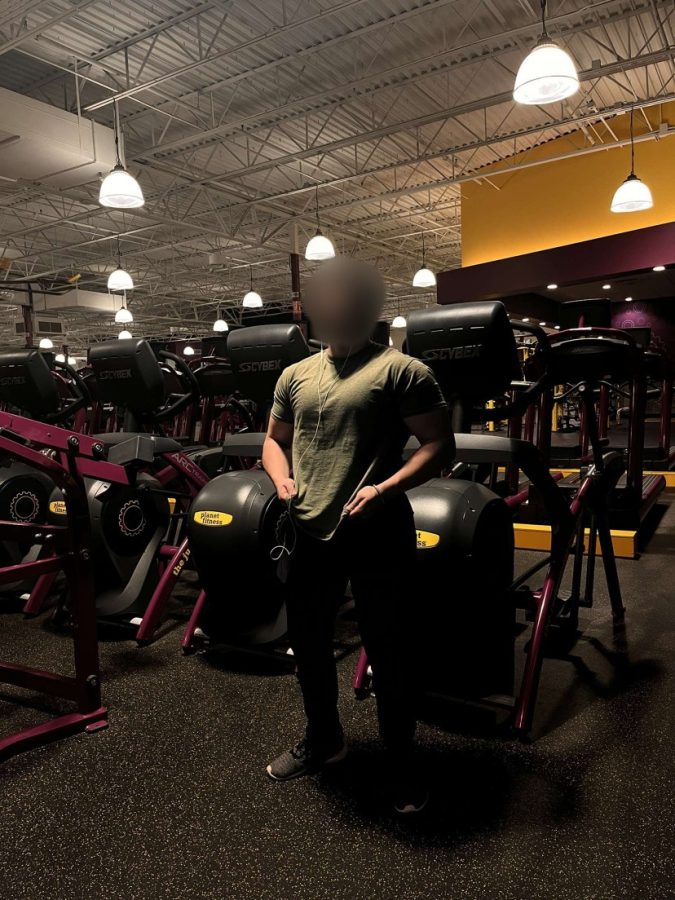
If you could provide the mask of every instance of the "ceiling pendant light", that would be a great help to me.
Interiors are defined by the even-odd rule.
[[[405,328],[407,325],[407,321],[405,317],[399,313],[399,314],[395,316],[392,322],[392,328]]]
[[[434,273],[426,267],[425,258],[425,241],[424,234],[422,234],[422,266],[415,274],[413,278],[412,284],[414,287],[425,288],[436,286],[436,278]]]
[[[131,339],[132,335],[130,331],[126,330],[122,330],[118,335],[118,339],[124,340]]]
[[[66,362],[66,358],[64,354],[62,353],[59,353],[54,356],[55,362],[61,363],[65,363]]]
[[[195,355],[195,351],[193,347],[189,345],[188,345],[184,347],[183,351],[183,355],[187,357],[190,357]]]
[[[634,170],[634,159],[635,155],[633,121],[634,109],[631,107],[630,119],[631,171],[623,183],[619,186],[614,194],[610,208],[612,212],[617,213],[635,212],[650,209],[653,205],[653,199],[649,187],[636,176]]]
[[[54,345],[51,339],[47,338],[42,338],[39,342],[39,349],[44,350],[52,350]]]
[[[213,325],[213,331],[217,333],[224,333],[229,331],[229,327],[227,322],[222,318],[220,312],[219,312],[216,320]]]
[[[305,259],[312,261],[321,261],[335,257],[335,249],[330,239],[322,234],[320,227],[319,215],[318,192],[318,185],[316,188],[316,211],[317,227],[315,235],[308,242],[305,252]]]
[[[253,288],[253,282],[252,265],[250,268],[250,289],[243,298],[242,305],[243,307],[251,309],[256,308],[260,308],[264,305],[261,297]]]
[[[122,268],[119,239],[119,235],[117,238],[117,260],[118,264],[116,269],[108,276],[107,286],[108,290],[119,291],[133,290],[134,286],[133,280],[128,272]]]
[[[579,80],[573,60],[567,52],[556,44],[546,32],[546,0],[541,0],[542,26],[542,33],[536,45],[520,65],[513,90],[513,98],[518,103],[528,105],[544,105],[562,100],[576,93],[579,88]]]
[[[134,177],[126,171],[120,157],[119,146],[119,111],[117,103],[114,103],[114,131],[116,155],[116,164],[113,169],[102,181],[99,194],[99,204],[110,208],[125,209],[138,208],[144,206],[144,197],[140,186]]]

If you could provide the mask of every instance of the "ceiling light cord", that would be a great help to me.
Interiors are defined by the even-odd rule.
[[[635,157],[634,134],[634,105],[632,105],[630,113],[630,133],[631,155],[631,176],[635,176],[634,165]]]
[[[541,8],[542,30],[542,38],[549,38],[549,36],[546,27],[546,8],[547,0],[541,0]]]
[[[116,100],[113,105],[114,135],[116,158],[116,166],[123,166],[121,159],[119,140],[120,125],[119,116],[119,107]]]
[[[315,190],[315,206],[317,226],[317,232],[320,232],[319,208],[319,194],[318,185],[316,185]]]

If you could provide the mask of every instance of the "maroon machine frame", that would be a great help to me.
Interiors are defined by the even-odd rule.
[[[47,474],[63,490],[68,516],[68,526],[37,525],[0,521],[0,539],[18,540],[30,533],[30,541],[44,546],[44,556],[31,563],[0,567],[0,584],[10,584],[18,578],[35,577],[41,586],[51,582],[59,571],[63,571],[69,584],[73,620],[74,676],[68,676],[7,661],[0,661],[0,682],[74,702],[77,711],[58,716],[45,723],[25,729],[0,739],[0,761],[21,752],[79,732],[93,732],[108,726],[108,713],[101,701],[100,674],[92,566],[90,555],[91,537],[87,502],[83,479],[94,475],[119,484],[130,484],[125,468],[104,460],[105,449],[99,441],[67,430],[0,411],[0,453],[5,453]]]

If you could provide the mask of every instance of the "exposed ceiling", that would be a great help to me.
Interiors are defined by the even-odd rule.
[[[590,145],[614,140],[608,120],[633,104],[649,106],[675,97],[674,0],[550,0],[548,31],[570,51],[580,70],[582,90],[566,102],[549,107],[518,107],[510,97],[517,66],[541,33],[537,0],[114,0],[6,0],[0,7],[0,86],[112,126],[116,100],[125,138],[126,165],[142,184],[147,204],[141,209],[123,213],[98,206],[98,181],[61,191],[30,182],[0,181],[0,241],[15,257],[0,279],[25,277],[60,282],[78,272],[82,289],[102,290],[114,264],[115,239],[119,234],[123,259],[137,286],[131,299],[139,333],[165,336],[179,328],[187,337],[208,333],[218,305],[236,316],[252,270],[256,286],[272,310],[290,302],[289,249],[303,246],[316,227],[315,206],[317,192],[322,226],[342,251],[375,261],[388,278],[390,314],[434,300],[434,294],[414,291],[410,285],[425,237],[428,264],[437,271],[460,264],[460,181],[480,177],[480,167],[581,127]],[[69,339],[74,347],[116,331],[109,316],[70,314]],[[0,312],[0,328],[12,312]]]

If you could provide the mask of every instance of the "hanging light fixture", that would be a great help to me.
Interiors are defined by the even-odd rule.
[[[536,45],[519,67],[512,96],[516,102],[527,105],[544,105],[563,100],[577,92],[579,88],[579,80],[573,60],[568,53],[554,42],[546,31],[546,0],[541,0],[542,26],[542,33]]]
[[[117,238],[117,268],[109,275],[107,283],[108,290],[121,291],[132,290],[134,286],[133,280],[128,272],[122,268],[119,235]]]
[[[253,282],[252,265],[250,268],[250,289],[243,298],[242,306],[246,308],[260,308],[264,305],[261,297],[253,288]]]
[[[217,314],[217,318],[213,325],[213,331],[217,333],[224,333],[229,331],[229,327],[227,322],[222,318],[222,314],[220,309]]]
[[[126,330],[122,330],[118,335],[118,339],[124,340],[133,338],[132,337],[132,335],[130,331]]]
[[[318,185],[316,188],[316,211],[317,227],[315,235],[311,238],[307,245],[305,252],[305,259],[313,261],[321,261],[335,257],[335,249],[330,239],[322,234],[320,227],[319,215],[318,192]]]
[[[114,102],[114,130],[116,157],[116,164],[112,171],[104,178],[100,186],[99,199],[100,205],[111,208],[124,209],[138,208],[144,206],[144,197],[140,186],[134,177],[127,172],[121,160],[119,148],[119,113],[118,104]]]
[[[64,354],[60,353],[61,354],[56,354],[55,358],[55,362],[61,363],[65,363],[66,362],[66,358]]]
[[[77,361],[74,357],[70,356],[68,356],[67,361],[68,365],[72,367],[76,366]]]
[[[632,106],[630,114],[631,171],[625,180],[617,189],[613,197],[610,208],[613,213],[623,213],[647,210],[653,206],[653,199],[649,187],[636,176],[634,170],[634,160],[635,154],[633,121],[634,109]]]
[[[392,322],[392,328],[405,328],[407,325],[407,320],[403,315],[399,313],[399,314],[395,316]]]
[[[432,287],[436,285],[436,278],[434,273],[426,267],[425,258],[425,241],[424,234],[422,234],[422,266],[414,275],[412,283],[413,286],[423,288]],[[394,326],[397,327],[404,327],[402,326]]]
[[[186,345],[183,350],[183,355],[187,357],[190,357],[195,355],[195,351],[193,347],[189,345]]]
[[[53,349],[53,343],[51,339],[47,338],[42,338],[39,342],[39,349],[45,350],[49,350]]]

